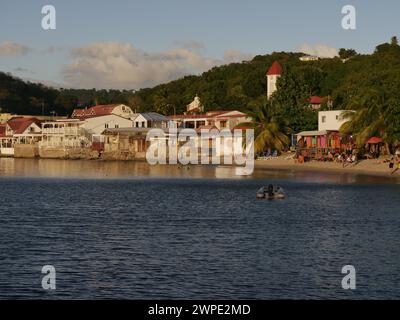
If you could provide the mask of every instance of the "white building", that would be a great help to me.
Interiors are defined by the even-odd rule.
[[[187,110],[187,113],[203,113],[204,111],[204,106],[201,102],[197,94],[194,99],[191,103],[186,106]]]
[[[132,120],[113,114],[108,115],[99,116],[82,119],[83,122],[82,127],[89,133],[93,135],[100,135],[105,129],[118,128],[132,128]]]
[[[89,146],[91,143],[91,136],[83,128],[84,121],[77,119],[68,119],[66,120],[59,120],[52,122],[46,122],[42,124],[42,141],[38,144],[42,148],[80,148]]]
[[[299,60],[303,62],[318,61],[319,59],[319,57],[318,56],[306,55],[299,58]]]
[[[269,100],[272,95],[277,89],[277,81],[279,77],[281,77],[282,72],[282,68],[279,62],[275,61],[270,68],[267,73],[267,97]]]
[[[20,116],[9,119],[5,124],[0,124],[0,155],[5,155],[10,156],[14,155],[14,148],[16,144],[28,144],[33,145],[40,141],[42,136],[41,133],[41,127],[40,122],[37,118],[33,117],[24,117]]]
[[[343,117],[343,112],[344,114],[345,110],[332,110],[330,111],[320,111],[318,114],[318,130],[321,131],[325,130],[328,131],[339,131],[340,127],[346,122],[349,120]]]
[[[167,128],[169,119],[166,117],[162,115],[155,112],[150,112],[146,113],[139,113],[135,115],[132,119],[133,123],[133,127],[138,128]]]
[[[100,105],[85,109],[75,109],[72,114],[73,119],[81,121],[80,127],[81,131],[85,136],[88,139],[93,142],[99,143],[103,143],[104,139],[102,135],[103,131],[109,129],[132,128],[133,124],[132,119],[135,115],[129,106],[121,104],[113,104],[109,105]]]
[[[247,122],[251,120],[247,115],[239,111],[234,110],[232,111],[211,111],[204,114],[188,115],[179,115],[171,116],[168,118],[176,123],[177,127],[182,128],[192,128],[197,129],[201,127],[208,126],[215,126],[219,130],[228,129],[232,130],[238,125]]]

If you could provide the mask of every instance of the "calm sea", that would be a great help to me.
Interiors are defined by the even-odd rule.
[[[231,168],[199,167],[150,167],[144,163],[80,161],[0,159],[0,299],[14,298],[133,299],[272,299],[329,298],[333,299],[356,298],[400,298],[400,186],[396,180],[373,177],[303,172],[257,170],[252,178],[236,178]],[[256,200],[255,194],[259,186],[274,182],[284,188],[289,197],[281,201]],[[56,270],[56,291],[44,291],[41,285],[43,265],[53,265]],[[356,291],[342,290],[342,267],[350,264],[356,268]]]

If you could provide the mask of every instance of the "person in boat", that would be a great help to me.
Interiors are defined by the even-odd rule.
[[[271,184],[269,184],[267,190],[268,195],[269,197],[273,197],[274,195],[274,186]]]

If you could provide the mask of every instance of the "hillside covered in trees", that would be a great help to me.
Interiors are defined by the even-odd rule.
[[[393,125],[399,127],[400,111],[400,46],[394,36],[390,43],[385,43],[376,47],[374,53],[366,55],[358,54],[353,50],[340,49],[340,57],[304,62],[300,61],[301,53],[273,53],[269,55],[260,55],[248,62],[236,63],[216,67],[198,76],[190,76],[151,88],[142,89],[137,91],[60,89],[49,88],[39,84],[27,83],[8,74],[0,73],[0,107],[3,112],[38,115],[49,114],[53,111],[59,115],[69,115],[74,108],[109,103],[125,103],[137,111],[155,111],[166,115],[185,112],[185,106],[192,101],[194,96],[198,94],[207,110],[234,109],[244,111],[253,110],[258,105],[266,103],[266,72],[274,61],[279,61],[283,68],[283,73],[278,82],[278,90],[273,97],[273,102],[289,122],[289,126],[293,131],[315,129],[316,119],[316,112],[306,107],[311,95],[329,96],[334,100],[333,109],[344,109],[374,108],[377,118],[383,107],[389,110]]]

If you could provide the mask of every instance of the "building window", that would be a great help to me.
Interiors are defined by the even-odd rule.
[[[222,128],[226,128],[227,124],[227,121],[221,121],[220,124],[221,129]]]
[[[322,116],[322,123],[326,123],[326,116]]]
[[[142,122],[142,128],[145,128],[146,126],[145,122]]]
[[[108,123],[107,123],[104,125],[106,130],[107,128],[108,130],[109,126]]]
[[[339,115],[336,115],[336,120],[339,120]]]
[[[115,128],[119,128],[119,125],[117,124],[115,124]]]

